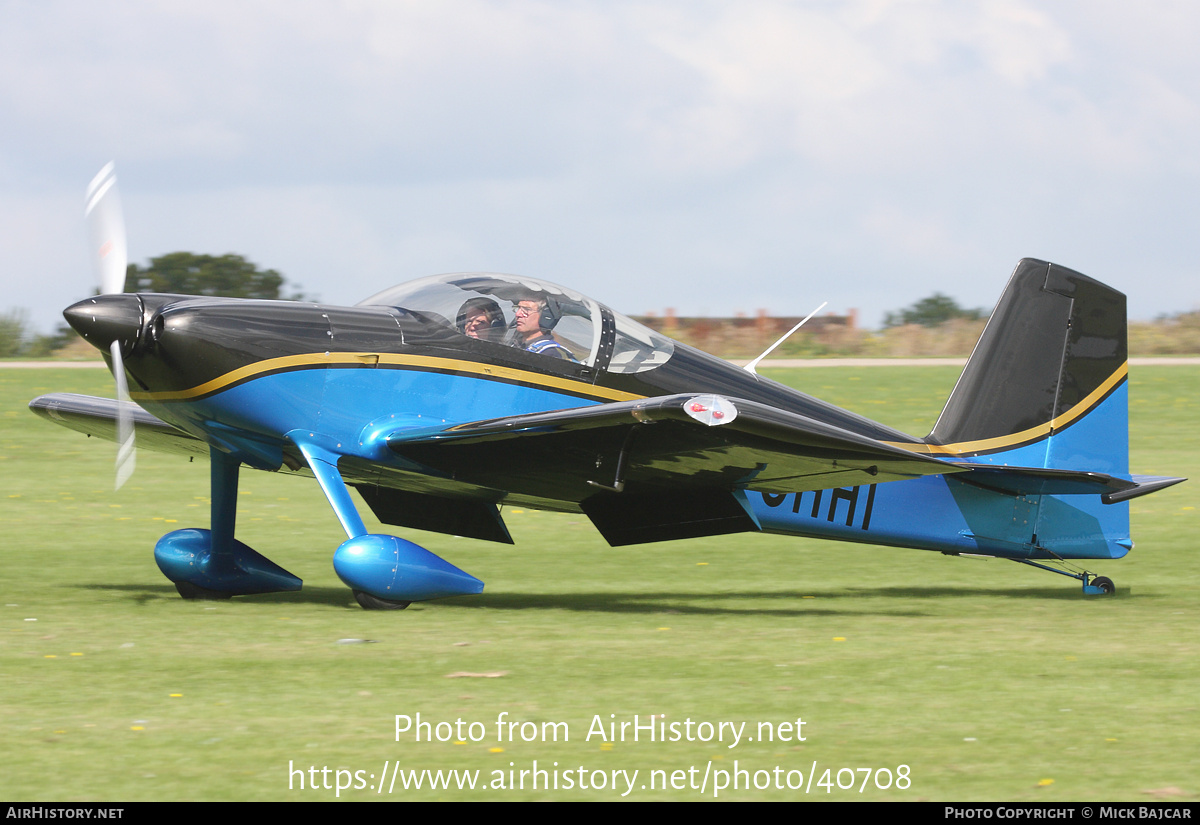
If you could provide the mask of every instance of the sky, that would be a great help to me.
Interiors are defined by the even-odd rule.
[[[965,306],[991,308],[1018,259],[1033,256],[1073,268],[1125,291],[1135,320],[1200,309],[1200,3],[1098,0],[846,0],[842,2],[677,2],[602,0],[311,1],[143,0],[89,2],[0,0],[0,312],[22,309],[38,331],[50,332],[64,307],[93,290],[82,207],[86,184],[107,161],[116,161],[132,262],[176,251],[241,254],[325,303],[352,304],[393,284],[435,273],[482,270],[523,274],[569,285],[624,313],[805,315],[824,300],[839,315],[855,307],[864,326],[937,291]]]

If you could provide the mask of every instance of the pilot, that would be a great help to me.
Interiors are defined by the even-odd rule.
[[[517,302],[514,307],[515,325],[513,345],[528,351],[574,362],[575,358],[569,350],[553,338],[552,331],[560,317],[555,305],[542,296],[531,293]]]
[[[457,322],[458,330],[469,337],[498,343],[503,336],[506,328],[503,312],[497,303],[491,299],[482,297],[475,297],[464,302],[458,313]]]

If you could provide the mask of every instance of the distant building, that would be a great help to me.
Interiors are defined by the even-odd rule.
[[[663,316],[653,315],[635,316],[635,320],[682,342],[703,350],[726,356],[743,355],[753,356],[763,351],[802,320],[803,316],[770,316],[766,310],[759,310],[755,317],[740,316],[720,318],[675,316],[673,310],[668,309]],[[846,315],[825,314],[811,318],[793,337],[789,343],[809,342],[809,348],[826,349],[838,349],[857,333],[857,311],[851,308]]]

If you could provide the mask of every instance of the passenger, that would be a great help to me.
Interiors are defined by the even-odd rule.
[[[503,312],[494,300],[482,297],[476,297],[465,301],[458,313],[457,322],[458,330],[469,337],[499,343],[503,337],[506,327]]]
[[[532,352],[574,362],[578,361],[569,350],[553,338],[551,333],[560,318],[554,306],[541,295],[531,294],[519,300],[514,306],[515,324],[513,345]]]

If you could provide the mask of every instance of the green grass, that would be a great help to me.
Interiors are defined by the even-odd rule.
[[[42,422],[24,408],[30,398],[45,391],[110,392],[103,370],[0,369],[0,470],[7,482],[0,514],[0,798],[32,800],[327,800],[334,792],[289,790],[288,764],[381,774],[386,759],[417,769],[478,769],[485,783],[509,767],[639,771],[631,799],[697,799],[698,790],[642,790],[651,770],[723,769],[818,771],[811,791],[727,790],[729,799],[1140,800],[1200,798],[1200,669],[1196,483],[1185,484],[1133,502],[1136,550],[1126,559],[1095,566],[1119,586],[1116,598],[1082,598],[1075,582],[1011,563],[758,535],[609,549],[584,518],[507,509],[515,548],[422,533],[411,536],[488,583],[483,596],[416,605],[400,613],[362,612],[332,572],[331,553],[344,536],[313,481],[243,472],[238,537],[306,580],[303,592],[207,603],[181,601],[153,563],[152,544],[170,528],[207,525],[208,465],[141,451],[136,477],[118,493],[111,492],[113,447]],[[1200,457],[1200,368],[1134,368],[1130,384],[1134,471],[1188,476]],[[956,370],[930,367],[771,371],[773,377],[916,435],[927,433],[956,377]],[[664,713],[666,722],[747,722],[746,731],[803,718],[805,742],[585,742],[593,718],[622,721]],[[620,799],[606,790],[342,792],[348,799]],[[462,744],[395,739],[394,716],[420,713],[423,721],[484,722],[484,740]],[[909,765],[909,789],[817,792],[826,768],[895,768]],[[495,720],[504,711],[512,721],[567,722],[569,742],[497,742]]]

